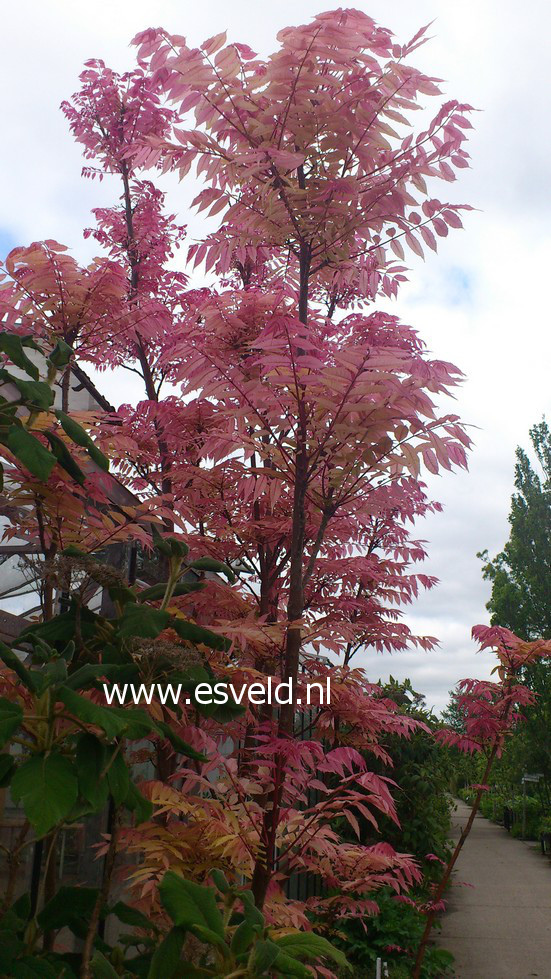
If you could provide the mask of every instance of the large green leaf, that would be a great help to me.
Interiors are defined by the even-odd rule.
[[[216,682],[219,694],[221,687],[225,687],[227,692],[227,699],[225,703],[217,703],[212,700],[208,703],[203,701],[203,692],[200,700],[195,696],[195,689],[190,689],[191,698],[197,709],[203,716],[215,719],[223,723],[227,723],[244,714],[246,710],[246,707],[237,703],[233,697],[229,684],[223,681],[208,680],[212,688]]]
[[[63,429],[74,443],[82,447],[86,448],[92,440],[90,436],[80,424],[63,411],[58,409],[55,413]]]
[[[59,339],[48,357],[49,362],[59,369],[67,366],[74,352],[72,347],[62,339]]]
[[[26,628],[19,636],[16,644],[20,645],[25,642],[39,640],[51,644],[59,642],[66,643],[74,639],[76,633],[80,635],[85,642],[96,638],[97,630],[106,625],[106,620],[86,607],[80,607],[73,603],[67,611],[46,622],[34,624]]]
[[[131,588],[119,582],[109,586],[107,588],[108,593],[113,602],[118,602],[123,606],[128,602],[136,602],[137,600],[136,592]]]
[[[77,886],[68,886],[62,885],[51,900],[47,903],[37,917],[40,927],[45,931],[53,931],[66,927],[73,931],[76,927],[78,934],[82,933],[84,922],[90,918],[99,892],[96,888]]]
[[[204,571],[223,574],[232,583],[234,583],[236,579],[235,575],[232,569],[225,563],[210,557],[202,557],[192,562],[188,567],[193,570]]]
[[[50,475],[56,463],[56,457],[44,447],[41,442],[20,425],[13,425],[8,432],[7,446],[16,457],[29,471],[33,475],[42,482],[46,482]]]
[[[64,686],[72,690],[76,690],[98,686],[97,681],[101,679],[107,681],[133,681],[138,675],[138,668],[133,662],[128,664],[86,664],[76,670],[67,677]]]
[[[173,921],[177,925],[193,931],[198,926],[211,932],[223,941],[224,937],[224,927],[222,915],[217,905],[215,889],[189,881],[169,870],[161,882],[159,890],[162,903]]]
[[[60,979],[60,974],[54,966],[44,958],[38,958],[34,956],[26,956],[13,963],[12,970],[10,973],[11,979]]]
[[[125,761],[120,751],[115,756],[107,771],[107,777],[110,791],[117,806],[125,802],[130,788],[130,774]],[[117,749],[111,749],[113,753]]]
[[[153,815],[154,808],[151,802],[147,799],[143,795],[134,783],[130,781],[127,793],[125,799],[125,804],[130,811],[134,813],[135,816],[136,826],[151,819]]]
[[[113,706],[108,709],[124,722],[125,726],[125,734],[129,739],[134,740],[146,738],[150,735],[152,731],[157,731],[156,722],[143,710],[139,708],[115,707]]]
[[[31,691],[35,691],[35,685],[33,677],[30,671],[25,667],[20,658],[13,650],[4,643],[0,641],[0,657],[3,661],[19,678],[27,689]]]
[[[140,930],[158,932],[158,927],[144,913],[120,900],[111,908],[109,913],[113,914],[124,924]]]
[[[125,606],[119,625],[118,631],[120,636],[127,637],[156,638],[170,623],[171,616],[166,612],[129,601]]]
[[[81,956],[76,953],[52,953],[50,956],[50,961],[55,964],[57,979],[79,979],[79,972]]]
[[[183,971],[184,964],[181,960],[181,953],[186,933],[185,928],[174,927],[166,936],[154,953],[147,979],[179,979],[188,973]]]
[[[7,911],[0,920],[0,975],[8,977],[13,975],[13,968],[14,962],[25,950],[25,946],[20,937],[22,923],[14,913]]]
[[[64,649],[60,651],[60,656],[66,661],[67,665],[71,664],[75,656],[76,648],[74,640],[70,640],[66,645]]]
[[[109,788],[107,778],[102,776],[106,764],[107,758],[105,746],[93,735],[84,733],[78,738],[76,753],[76,762],[80,795],[93,806],[96,811],[102,809],[107,800]]]
[[[212,673],[204,665],[194,664],[187,667],[185,671],[181,670],[173,670],[166,678],[166,682],[175,685],[181,684],[183,690],[187,692],[192,692],[199,683],[210,683],[216,682]]]
[[[157,550],[166,557],[170,557],[172,553],[169,539],[164,539],[160,534],[155,524],[151,524],[151,529],[153,544],[156,550]]]
[[[231,943],[231,951],[235,956],[244,955],[248,955],[252,944],[257,935],[257,931],[248,921],[244,920],[237,927],[233,935]]]
[[[175,630],[182,639],[198,644],[202,644],[217,650],[225,650],[229,649],[231,642],[227,639],[203,627],[184,619],[173,617],[170,623],[171,628]]]
[[[32,677],[37,693],[42,694],[48,687],[60,685],[67,679],[67,662],[61,657],[56,657],[47,662],[41,670],[32,670]]]
[[[286,979],[312,979],[312,971],[299,961],[284,953],[280,952],[275,962],[276,975],[279,977],[286,977]]]
[[[11,374],[3,368],[0,368],[0,379],[6,382],[14,384],[18,389],[20,393],[21,399],[26,404],[42,410],[47,411],[53,403],[54,397],[54,392],[47,382],[37,380],[27,381]]]
[[[168,724],[162,721],[157,721],[155,725],[158,731],[162,733],[170,742],[174,748],[189,758],[202,762],[208,761],[207,757],[197,751],[190,745],[177,735]]]
[[[137,597],[139,602],[152,601],[160,600],[164,597],[166,590],[166,583],[158,583],[140,592]],[[176,584],[173,593],[173,597],[177,597],[195,592],[205,588],[205,583],[200,581],[194,582],[187,582],[183,581]]]
[[[94,443],[90,436],[77,422],[64,412],[60,410],[56,410],[55,414],[64,430],[74,443],[86,449],[91,458],[103,469],[108,472],[109,470],[109,461]]]
[[[151,529],[154,548],[166,557],[183,558],[187,555],[189,549],[186,543],[178,538],[166,536],[162,537],[156,525],[152,523]]]
[[[0,350],[7,354],[12,363],[24,371],[36,381],[39,379],[39,372],[38,368],[30,359],[24,351],[24,346],[31,347],[37,350],[39,349],[35,342],[30,338],[24,338],[28,341],[23,344],[21,336],[5,332],[0,332]]]
[[[15,766],[14,759],[12,755],[4,753],[0,753],[0,789],[8,786]]]
[[[282,936],[275,940],[277,947],[287,955],[299,960],[311,960],[321,958],[329,958],[341,968],[351,968],[343,952],[336,948],[326,939],[312,932],[297,932]]]
[[[56,825],[64,821],[68,816],[77,799],[78,791],[78,784],[75,771],[70,761],[59,753],[44,754],[40,753],[33,756],[19,767],[12,779],[11,793],[15,802],[21,801],[26,815],[38,836],[42,836]]]
[[[31,913],[31,905],[30,894],[24,893],[15,901],[10,910],[17,918],[19,918],[21,923],[25,924],[29,918]],[[2,921],[5,922],[5,915]]]
[[[107,472],[109,472],[109,460],[92,441],[87,447],[86,450],[91,459],[102,469]]]
[[[77,463],[73,458],[64,442],[53,432],[45,432],[46,436],[50,445],[52,451],[58,462],[61,466],[79,485],[83,485],[85,481],[85,474]]]
[[[225,895],[229,893],[231,889],[224,872],[218,868],[213,868],[210,873],[211,879],[219,891]]]
[[[94,979],[119,979],[119,975],[115,970],[111,964],[99,950],[96,950],[91,961],[91,973]]]
[[[66,706],[70,713],[85,723],[101,728],[109,739],[113,739],[124,732],[126,725],[123,719],[113,709],[96,704],[67,687],[63,686],[57,692],[56,696]]]
[[[252,957],[252,964],[255,971],[254,974],[261,976],[267,973],[276,961],[279,955],[278,947],[271,940],[258,940],[255,945]]]
[[[243,890],[238,892],[243,905],[244,919],[256,928],[264,928],[265,923],[265,919],[263,914],[257,907],[253,896],[251,890]]]
[[[19,704],[13,702],[4,697],[0,697],[0,747],[4,746],[23,721],[23,712]]]

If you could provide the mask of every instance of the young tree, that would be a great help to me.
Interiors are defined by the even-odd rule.
[[[313,644],[340,652],[373,639],[365,624],[373,616],[369,569],[380,571],[369,555],[387,542],[376,535],[391,513],[400,524],[428,505],[421,487],[415,487],[421,459],[430,470],[464,464],[465,436],[454,416],[436,417],[428,392],[445,392],[459,375],[450,365],[426,361],[416,334],[389,315],[362,311],[381,293],[395,295],[404,270],[402,242],[417,254],[460,223],[459,207],[429,197],[424,178],[455,179],[454,167],[467,165],[464,142],[468,107],[451,101],[442,107],[426,131],[403,137],[398,133],[421,96],[439,93],[434,81],[406,63],[424,32],[403,47],[394,44],[390,33],[356,10],[320,14],[311,24],[279,33],[280,49],[262,61],[247,46],[228,44],[223,33],[196,49],[160,30],[138,35],[140,64],[149,66],[152,86],[160,85],[179,114],[173,141],[153,134],[134,160],[188,173],[194,162],[206,185],[195,200],[200,210],[222,215],[221,228],[190,249],[190,257],[229,280],[226,292],[210,294],[188,317],[178,348],[182,391],[190,406],[214,405],[203,455],[215,463],[195,484],[194,506],[203,507],[201,526],[228,540],[256,579],[260,616],[270,627],[270,644],[256,652],[254,667],[296,685],[301,662]],[[262,819],[261,851],[254,861],[253,890],[261,906],[275,871],[279,812],[274,788]],[[283,706],[278,719],[279,740],[293,736],[296,702]],[[403,547],[397,554],[411,561],[411,550]],[[276,766],[285,770],[281,751]]]

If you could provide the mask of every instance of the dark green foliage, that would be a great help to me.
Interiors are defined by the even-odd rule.
[[[542,800],[537,794],[533,795],[527,794],[525,798],[517,785],[513,788],[498,784],[483,796],[480,807],[481,814],[486,818],[498,823],[503,823],[505,810],[509,810],[510,829],[511,835],[516,838],[523,838],[529,840],[539,840],[542,825],[545,821]],[[474,790],[467,790],[460,791],[460,797],[470,804],[474,796]]]
[[[448,791],[452,766],[449,751],[432,736],[442,723],[426,708],[423,698],[413,690],[408,680],[401,684],[392,679],[384,689],[385,694],[399,704],[403,713],[421,722],[425,728],[417,730],[409,737],[390,736],[385,745],[393,763],[388,766],[380,765],[379,773],[393,779],[398,787],[394,796],[400,827],[389,818],[382,816],[379,821],[379,828],[383,838],[399,851],[413,854],[421,864],[427,877],[433,879],[438,873],[439,863],[426,859],[428,854],[433,854],[444,861],[449,853],[449,836],[451,803]]]
[[[449,767],[449,788],[451,796],[458,796],[460,790],[480,781],[483,775],[481,768],[481,755],[464,753],[455,747],[449,747],[446,751]],[[465,719],[464,714],[458,704],[457,696],[458,690],[451,690],[449,694],[450,699],[446,710],[442,712],[441,719],[445,726],[461,734],[465,734]]]
[[[13,801],[20,802],[37,841],[44,839],[46,847],[57,831],[104,809],[107,805],[136,824],[152,818],[154,808],[135,785],[125,749],[133,742],[171,743],[174,749],[200,763],[209,760],[186,743],[165,721],[158,721],[139,707],[101,704],[93,694],[106,682],[142,682],[140,668],[132,654],[133,643],[154,640],[169,625],[181,638],[217,648],[227,643],[223,637],[136,598],[135,590],[121,583],[113,597],[115,612],[109,618],[89,611],[75,592],[67,610],[48,621],[29,626],[11,647],[0,643],[0,657],[20,684],[20,703],[0,697],[0,782],[1,787],[10,786]],[[120,902],[113,909],[99,908],[100,920],[111,914],[138,931],[110,948],[96,933],[90,971],[95,979],[114,976],[161,977],[188,975],[226,975],[226,971],[206,971],[182,960],[182,949],[189,933],[205,943],[205,961],[212,959],[212,943],[225,950],[221,961],[250,961],[258,955],[255,976],[269,975],[261,962],[279,958],[279,976],[310,976],[302,960],[329,958],[343,964],[346,959],[319,936],[307,940],[303,948],[275,950],[249,892],[238,893],[244,911],[236,912],[248,928],[241,931],[241,950],[231,949],[229,943],[240,922],[234,921],[228,933],[227,917],[222,917],[225,902],[239,900],[220,875],[216,875],[218,889],[203,887],[169,874],[161,893],[175,927],[165,936],[139,912]],[[61,955],[42,951],[42,936],[68,929],[82,941],[96,919],[93,915],[99,892],[88,888],[61,888],[37,916],[29,905],[18,904],[0,916],[0,975],[17,977],[48,976],[76,979],[81,970],[81,954]],[[181,686],[192,699],[198,683],[216,682],[208,666],[192,657],[188,668],[178,660],[160,656],[156,666],[156,680]],[[170,579],[155,592],[157,600],[174,593],[174,586],[182,573],[186,546],[170,538]],[[63,557],[86,562],[87,575],[105,579],[103,563],[74,549]],[[197,711],[233,717],[245,709],[231,702],[221,707],[196,703]],[[9,752],[15,737],[23,750]]]
[[[422,723],[423,727],[414,731],[410,737],[390,736],[384,744],[393,764],[385,765],[370,758],[370,766],[397,783],[394,798],[400,825],[382,815],[378,817],[380,836],[361,820],[362,840],[375,842],[382,837],[398,851],[410,853],[416,857],[424,872],[423,884],[409,896],[422,902],[429,898],[431,883],[441,877],[442,865],[450,853],[449,839],[451,802],[448,790],[453,764],[451,752],[434,738],[434,733],[442,724],[426,707],[423,697],[415,692],[408,680],[400,683],[392,678],[383,688],[385,695],[398,704],[402,712]],[[405,979],[410,976],[426,919],[417,908],[398,900],[392,892],[381,891],[370,896],[379,907],[379,914],[361,921],[356,919],[344,923],[339,928],[340,940],[358,978],[374,975],[376,961],[379,956],[389,964],[389,975],[395,979]],[[427,951],[422,974],[423,979],[445,976],[453,958],[447,951],[430,946]]]
[[[345,930],[340,939],[357,977],[374,976],[376,960],[380,957],[389,964],[389,974],[396,979],[410,977],[415,959],[415,955],[424,929],[425,917],[417,908],[398,900],[391,891],[382,891],[374,896],[380,912],[373,917],[347,922]],[[453,956],[444,949],[428,946],[421,975],[423,979],[438,979],[452,973]]]
[[[168,580],[138,594],[115,571],[109,574],[102,554],[92,555],[72,546],[61,556],[104,588],[113,603],[108,617],[89,610],[77,588],[61,613],[27,628],[10,647],[0,642],[0,656],[18,687],[14,699],[0,699],[0,788],[9,787],[13,801],[20,804],[28,821],[38,867],[55,845],[56,835],[74,822],[102,812],[108,804],[115,820],[139,823],[152,818],[153,808],[134,783],[126,749],[134,742],[152,741],[157,750],[167,742],[178,752],[200,763],[209,760],[190,746],[169,725],[137,707],[98,703],[97,693],[105,682],[142,683],[140,657],[134,655],[136,644],[153,641],[169,626],[183,642],[223,650],[230,645],[225,638],[169,610],[170,599],[204,587],[204,582],[179,580],[191,574],[183,562],[189,549],[182,539],[162,536],[152,528],[152,549],[164,558]],[[205,959],[212,958],[211,940],[224,947],[228,961],[237,960],[229,945],[224,903],[238,898],[227,886],[221,905],[220,892],[171,876],[162,890],[175,925],[165,937],[143,914],[119,901],[113,908],[101,905],[100,891],[85,887],[62,887],[44,904],[33,883],[32,900],[0,905],[0,975],[23,979],[33,976],[76,979],[86,967],[80,953],[60,954],[48,951],[59,932],[68,929],[80,940],[93,940],[91,975],[96,979],[180,975],[219,975],[182,961],[182,946],[191,932],[205,944]],[[29,377],[28,381],[0,366],[0,440],[37,481],[45,483],[58,464],[80,486],[86,475],[72,453],[77,445],[105,471],[110,465],[86,431],[66,413],[52,410],[57,373],[69,364],[73,350],[61,340],[53,350],[42,349],[30,339],[0,333],[0,350]],[[155,666],[155,681],[182,685],[193,701],[196,684],[215,680],[208,667],[200,665],[200,650],[194,648],[187,669],[184,657],[159,656]],[[318,936],[292,952],[276,948],[275,957],[281,957],[280,975],[310,976],[301,960],[319,957],[345,963],[344,957]],[[257,923],[239,954],[247,961],[267,947],[272,962],[271,941],[249,895],[243,893],[241,919]],[[98,922],[112,915],[136,931],[111,947],[98,935]],[[197,559],[192,578],[213,571],[233,580],[231,569],[210,557]],[[233,717],[245,710],[233,702],[215,708],[196,703],[197,712]],[[44,381],[23,348],[39,350],[46,360],[47,377]],[[190,903],[205,912],[204,921],[190,916]],[[268,975],[259,963],[256,975]]]
[[[199,885],[169,871],[160,885],[161,900],[174,925],[153,957],[147,979],[176,979],[182,976],[203,976],[217,979],[242,973],[261,979],[265,977],[294,977],[308,979],[312,974],[304,963],[322,961],[350,971],[346,956],[325,938],[312,932],[291,931],[281,936],[272,935],[266,925],[263,914],[256,908],[250,890],[230,887],[221,871],[212,874],[217,886]],[[189,961],[181,958],[182,946],[187,933],[192,933],[202,944],[205,949]]]
[[[218,979],[241,973],[259,979],[294,977],[310,979],[312,973],[304,963],[320,961],[350,972],[345,954],[323,937],[312,932],[287,931],[286,935],[275,935],[267,928],[263,915],[256,909],[250,890],[230,887],[220,871],[215,875],[220,887],[195,884],[172,872],[167,872],[160,886],[161,899],[173,925],[163,936],[156,925],[139,911],[122,902],[101,908],[102,919],[112,916],[137,931],[127,937],[124,949],[120,944],[113,947],[98,939],[92,962],[93,979],[113,976],[140,976],[146,979],[180,979],[202,976]],[[0,975],[72,977],[80,974],[80,955],[47,954],[39,956],[29,954],[24,939],[28,928],[29,902],[21,898],[0,921]],[[80,939],[84,938],[98,895],[96,888],[80,887],[62,887],[38,915],[34,924],[37,939],[45,932],[67,929]],[[186,941],[189,935],[198,940],[193,943],[192,960],[186,957]]]

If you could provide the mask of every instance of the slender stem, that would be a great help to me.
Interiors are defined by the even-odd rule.
[[[110,842],[103,869],[102,883],[95,902],[83,947],[80,979],[92,979],[91,966],[90,966],[94,943],[98,929],[101,911],[108,898],[116,856],[120,822],[120,810],[116,807],[114,816]]]
[[[59,831],[57,829],[52,835],[46,859],[43,877],[44,881],[43,892],[43,905],[46,905],[55,895],[57,879],[57,869],[56,848]],[[56,933],[54,929],[44,932],[43,947],[45,952],[49,952],[53,951]]]
[[[26,837],[30,829],[30,823],[26,819],[21,828],[14,848],[8,853],[7,858],[9,869],[9,873],[3,900],[0,909],[0,920],[12,904],[16,886],[18,870],[21,860],[21,853],[24,847]]]
[[[181,567],[182,563],[180,559],[171,559],[169,563],[169,579],[167,583],[165,593],[160,607],[162,611],[166,610],[172,598],[176,586],[181,573]]]
[[[32,866],[30,890],[30,913],[31,919],[37,913],[41,868],[43,852],[43,840],[37,840],[34,846]]]
[[[298,426],[295,465],[289,579],[289,594],[287,612],[288,620],[283,678],[285,682],[291,682],[291,692],[294,687],[298,673],[302,640],[302,628],[300,622],[304,609],[304,587],[303,583],[304,565],[305,532],[306,528],[305,507],[308,483],[307,418],[303,387],[297,385]],[[299,319],[306,327],[308,320],[309,281],[311,262],[310,245],[301,242],[300,257]],[[291,735],[293,729],[295,706],[291,703],[282,707],[280,715],[280,729],[283,734]],[[299,183],[302,187],[304,183],[304,176],[299,167]]]

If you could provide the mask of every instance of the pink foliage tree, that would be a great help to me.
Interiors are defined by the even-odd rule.
[[[440,106],[426,129],[412,130],[409,116],[440,91],[435,81],[409,63],[425,31],[403,46],[359,10],[336,10],[279,33],[279,49],[266,60],[220,33],[197,48],[161,30],[146,30],[137,37],[139,68],[120,76],[96,61],[87,63],[80,91],[62,107],[87,159],[85,174],[119,181],[121,205],[97,210],[93,236],[105,253],[84,270],[53,241],[13,251],[5,265],[10,283],[2,293],[2,316],[16,330],[65,338],[85,363],[128,370],[141,379],[141,400],[96,418],[95,431],[126,483],[160,515],[168,532],[178,528],[194,553],[225,561],[238,579],[229,589],[210,579],[202,591],[172,599],[178,613],[207,623],[233,641],[230,652],[200,650],[214,674],[237,683],[270,678],[291,683],[294,699],[279,710],[249,703],[244,715],[224,725],[184,707],[165,715],[185,739],[210,754],[210,763],[186,769],[174,759],[149,790],[165,820],[127,836],[127,845],[147,854],[138,878],[148,894],[164,868],[161,841],[189,873],[190,855],[205,854],[198,875],[208,876],[209,859],[250,879],[256,901],[276,921],[309,925],[305,911],[337,917],[370,913],[377,887],[409,888],[419,874],[413,860],[383,844],[345,843],[333,828],[338,814],[357,830],[359,813],[376,828],[377,813],[394,814],[390,785],[369,771],[369,753],[385,754],[381,743],[390,731],[407,736],[412,724],[350,662],[359,649],[400,650],[414,643],[429,651],[436,640],[412,635],[400,610],[435,581],[414,567],[426,556],[423,543],[410,536],[414,521],[439,506],[428,497],[422,473],[465,466],[469,439],[456,414],[442,413],[439,404],[462,379],[457,367],[430,357],[418,333],[375,303],[395,296],[406,275],[405,252],[419,256],[460,225],[464,206],[437,199],[430,189],[436,180],[449,184],[469,161],[464,145],[470,107],[451,100]],[[148,176],[175,170],[183,179],[193,168],[201,187],[193,203],[219,225],[187,249],[187,271],[209,284],[191,289],[187,274],[172,269],[186,231],[164,208],[164,195]],[[283,901],[284,882],[296,874],[314,873],[337,893],[304,903]],[[306,705],[305,683],[331,678],[332,702]]]
[[[195,199],[200,210],[222,215],[220,228],[190,250],[192,259],[226,280],[226,291],[212,291],[192,313],[179,345],[180,379],[190,412],[209,404],[209,429],[202,455],[215,465],[198,468],[194,505],[206,507],[200,525],[215,542],[228,540],[228,558],[245,564],[256,583],[255,629],[265,622],[270,641],[256,650],[254,666],[296,684],[302,662],[317,664],[312,652],[323,647],[346,657],[361,644],[403,644],[404,629],[392,634],[392,617],[384,615],[384,601],[396,587],[401,599],[410,598],[419,581],[405,571],[418,547],[404,537],[394,551],[398,561],[389,568],[395,529],[429,506],[419,479],[421,463],[432,471],[464,464],[467,439],[455,416],[437,416],[431,394],[446,392],[459,378],[452,365],[428,360],[416,335],[390,315],[366,310],[380,293],[394,296],[403,277],[403,244],[418,254],[460,223],[460,207],[430,197],[425,180],[434,176],[450,182],[467,160],[464,144],[468,107],[451,101],[442,106],[427,129],[414,136],[399,133],[420,97],[439,93],[435,83],[406,62],[422,38],[422,32],[403,48],[366,16],[355,10],[320,14],[311,24],[279,32],[280,49],[266,61],[220,34],[196,49],[162,31],[146,31],[137,37],[141,65],[149,65],[151,84],[161,87],[179,115],[171,137],[149,136],[134,161],[177,170],[182,177],[195,165],[206,186]],[[261,834],[262,851],[253,868],[253,891],[261,906],[275,871],[278,807],[272,804],[264,811]],[[293,736],[297,704],[290,704],[278,713],[279,738]],[[251,721],[247,735],[249,744],[256,728]]]

